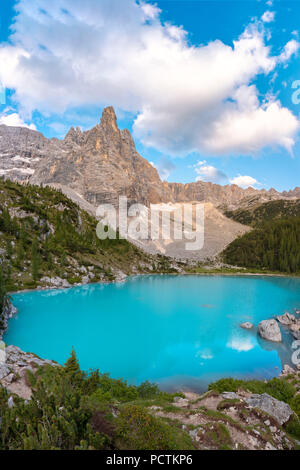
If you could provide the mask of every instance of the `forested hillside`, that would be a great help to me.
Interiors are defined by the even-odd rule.
[[[222,255],[224,262],[229,264],[248,268],[265,269],[272,271],[277,271],[287,273],[300,273],[300,217],[286,219],[269,221],[232,242],[224,251]]]
[[[245,225],[256,226],[262,223],[276,219],[288,218],[293,217],[300,217],[300,199],[296,200],[281,200],[273,201],[257,205],[248,209],[238,209],[234,211],[228,211],[224,213],[227,217]]]
[[[143,272],[168,272],[172,271],[169,260],[161,256],[149,256],[125,240],[99,240],[96,234],[97,220],[81,209],[73,202],[60,192],[48,187],[25,185],[2,179],[0,183],[0,254],[2,268],[7,290],[11,291],[27,288],[33,288],[47,284],[44,278],[60,278],[64,283],[62,287],[83,282],[96,282],[102,280],[114,280],[120,272],[127,274]]]

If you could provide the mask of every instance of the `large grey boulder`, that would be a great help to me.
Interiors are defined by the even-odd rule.
[[[282,425],[288,422],[293,413],[293,412],[289,405],[284,402],[278,400],[265,393],[261,395],[255,394],[245,400],[248,405],[254,408],[257,408],[267,413],[271,416],[281,425]]]
[[[264,339],[275,342],[280,342],[282,341],[282,337],[280,329],[278,323],[273,319],[269,320],[265,320],[259,323],[258,327],[258,331],[261,337]]]

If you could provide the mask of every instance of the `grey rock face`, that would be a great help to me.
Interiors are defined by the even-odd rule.
[[[48,141],[43,135],[35,131],[26,128],[16,127],[9,127],[4,125],[0,125],[0,175],[11,179],[15,179],[21,181],[29,180],[34,173],[38,165],[45,156],[49,146]]]
[[[264,339],[274,342],[280,342],[282,341],[282,337],[280,329],[276,320],[270,319],[272,320],[265,320],[258,324],[258,331],[261,337]]]
[[[260,394],[255,394],[245,400],[249,406],[254,407],[252,408],[257,408],[267,413],[271,416],[281,425],[282,425],[288,422],[293,413],[289,405],[274,398],[267,394],[258,395]]]
[[[9,346],[5,348],[6,360],[5,364],[0,364],[0,385],[10,391],[25,399],[30,399],[31,395],[31,389],[28,384],[27,377],[28,372],[35,374],[36,370],[41,366],[49,365],[53,367],[58,366],[58,364],[49,360],[43,360],[31,353],[26,353],[22,351],[17,347],[13,346]]]
[[[12,305],[10,301],[8,301],[4,308],[0,317],[1,321],[2,327],[0,327],[0,339],[1,341],[2,337],[6,330],[8,325],[8,320],[17,314],[17,309]]]
[[[5,364],[0,364],[0,380],[1,380],[9,375],[11,371],[9,367]]]
[[[6,347],[6,354],[7,358],[6,362],[8,366],[14,366],[16,365],[22,367],[28,367],[32,362],[40,366],[47,364],[54,366],[58,365],[55,362],[48,360],[41,359],[34,355],[35,354],[23,352],[20,348],[11,345],[11,346]]]
[[[162,202],[164,193],[168,200],[168,189],[164,187],[155,168],[137,153],[134,142],[130,134],[126,129],[121,131],[117,125],[116,116],[113,108],[106,108],[103,113],[100,124],[88,131],[82,133],[80,129],[71,129],[63,141],[51,142],[51,148],[47,158],[43,160],[32,177],[30,182],[49,184],[57,183],[72,189],[94,206],[106,203],[118,205],[118,195],[127,196],[129,203],[138,202],[147,205],[151,202]]]
[[[0,365],[5,363],[6,361],[6,360],[5,343],[2,341],[0,341]]]

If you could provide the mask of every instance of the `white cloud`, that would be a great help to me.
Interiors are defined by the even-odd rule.
[[[294,39],[292,39],[287,43],[283,49],[283,50],[279,57],[279,60],[283,62],[287,62],[291,57],[293,55],[297,54],[298,51],[300,47],[300,43]]]
[[[23,119],[20,117],[18,113],[13,113],[9,114],[0,114],[0,125],[3,125],[15,127],[23,127],[28,128],[32,130],[36,130],[36,127],[33,123],[29,124],[25,123]]]
[[[20,103],[22,113],[37,110],[46,113],[57,113],[82,105],[112,105],[138,114],[134,127],[135,134],[146,145],[152,146],[168,154],[183,155],[193,151],[212,152],[216,154],[233,153],[248,154],[270,145],[280,145],[289,149],[293,146],[299,123],[292,113],[277,101],[260,104],[256,90],[250,85],[258,75],[272,73],[278,64],[289,59],[295,46],[286,45],[280,57],[272,56],[270,47],[265,44],[265,33],[262,21],[251,24],[231,46],[216,40],[205,45],[191,46],[188,41],[186,32],[180,27],[161,23],[159,7],[145,1],[137,3],[133,0],[85,0],[53,0],[45,4],[44,0],[35,0],[29,4],[26,0],[19,0],[14,33],[10,39],[11,45],[4,44],[0,49],[0,62],[6,65],[0,69],[0,79],[6,87],[15,89],[15,100]]]
[[[294,137],[299,129],[299,121],[287,108],[283,108],[278,100],[277,101],[272,98],[261,106],[258,101],[256,88],[253,86],[243,86],[236,91],[234,95],[235,101],[224,105],[223,111],[213,124],[211,129],[204,141],[207,148],[216,153],[229,152],[234,151],[241,154],[245,153],[252,154],[267,146],[279,145],[286,148],[290,153],[294,144]]]
[[[196,174],[197,174],[196,181],[201,181],[217,183],[219,184],[228,181],[228,179],[226,175],[221,171],[214,167],[215,166],[208,165],[206,161],[200,161],[194,166],[195,170]]]
[[[157,5],[150,4],[145,2],[140,2],[140,5],[143,12],[146,20],[152,20],[156,19],[159,15],[161,11],[157,6]]]
[[[261,18],[263,22],[268,23],[273,22],[275,18],[275,12],[270,11],[266,11],[262,16],[262,18]]]
[[[217,184],[228,184],[228,183],[237,185],[243,188],[253,187],[258,185],[260,187],[260,183],[254,178],[250,176],[246,176],[239,175],[230,179],[224,172],[209,164],[205,161],[198,161],[196,165],[193,166],[197,175],[196,180],[197,181],[211,182]]]
[[[243,188],[253,187],[255,185],[260,184],[256,179],[250,176],[242,176],[240,175],[232,179],[230,179],[230,183],[233,184],[237,185]]]

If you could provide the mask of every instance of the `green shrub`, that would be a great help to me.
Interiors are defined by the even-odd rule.
[[[126,405],[121,410],[120,414],[117,419],[117,423],[116,434],[120,449],[129,450],[163,450],[192,449],[193,445],[188,435],[180,430],[170,426],[161,419],[153,416],[142,407],[134,405]]]
[[[214,390],[220,393],[226,392],[237,392],[238,389],[241,388],[245,390],[249,390],[250,392],[259,394],[266,393],[281,401],[285,401],[285,402],[290,404],[296,392],[295,387],[286,380],[282,379],[275,378],[266,383],[262,381],[256,380],[251,380],[247,381],[239,380],[231,378],[225,378],[213,383],[209,384],[209,390]]]
[[[160,395],[161,395],[162,392],[161,392],[156,384],[153,384],[148,381],[147,381],[143,383],[137,388],[138,395],[140,398],[147,399],[154,398]]]
[[[290,435],[298,440],[300,440],[300,420],[294,416],[290,421],[286,427],[286,430]]]
[[[291,402],[291,406],[292,408],[298,416],[300,419],[300,396],[299,394],[295,396]]]

